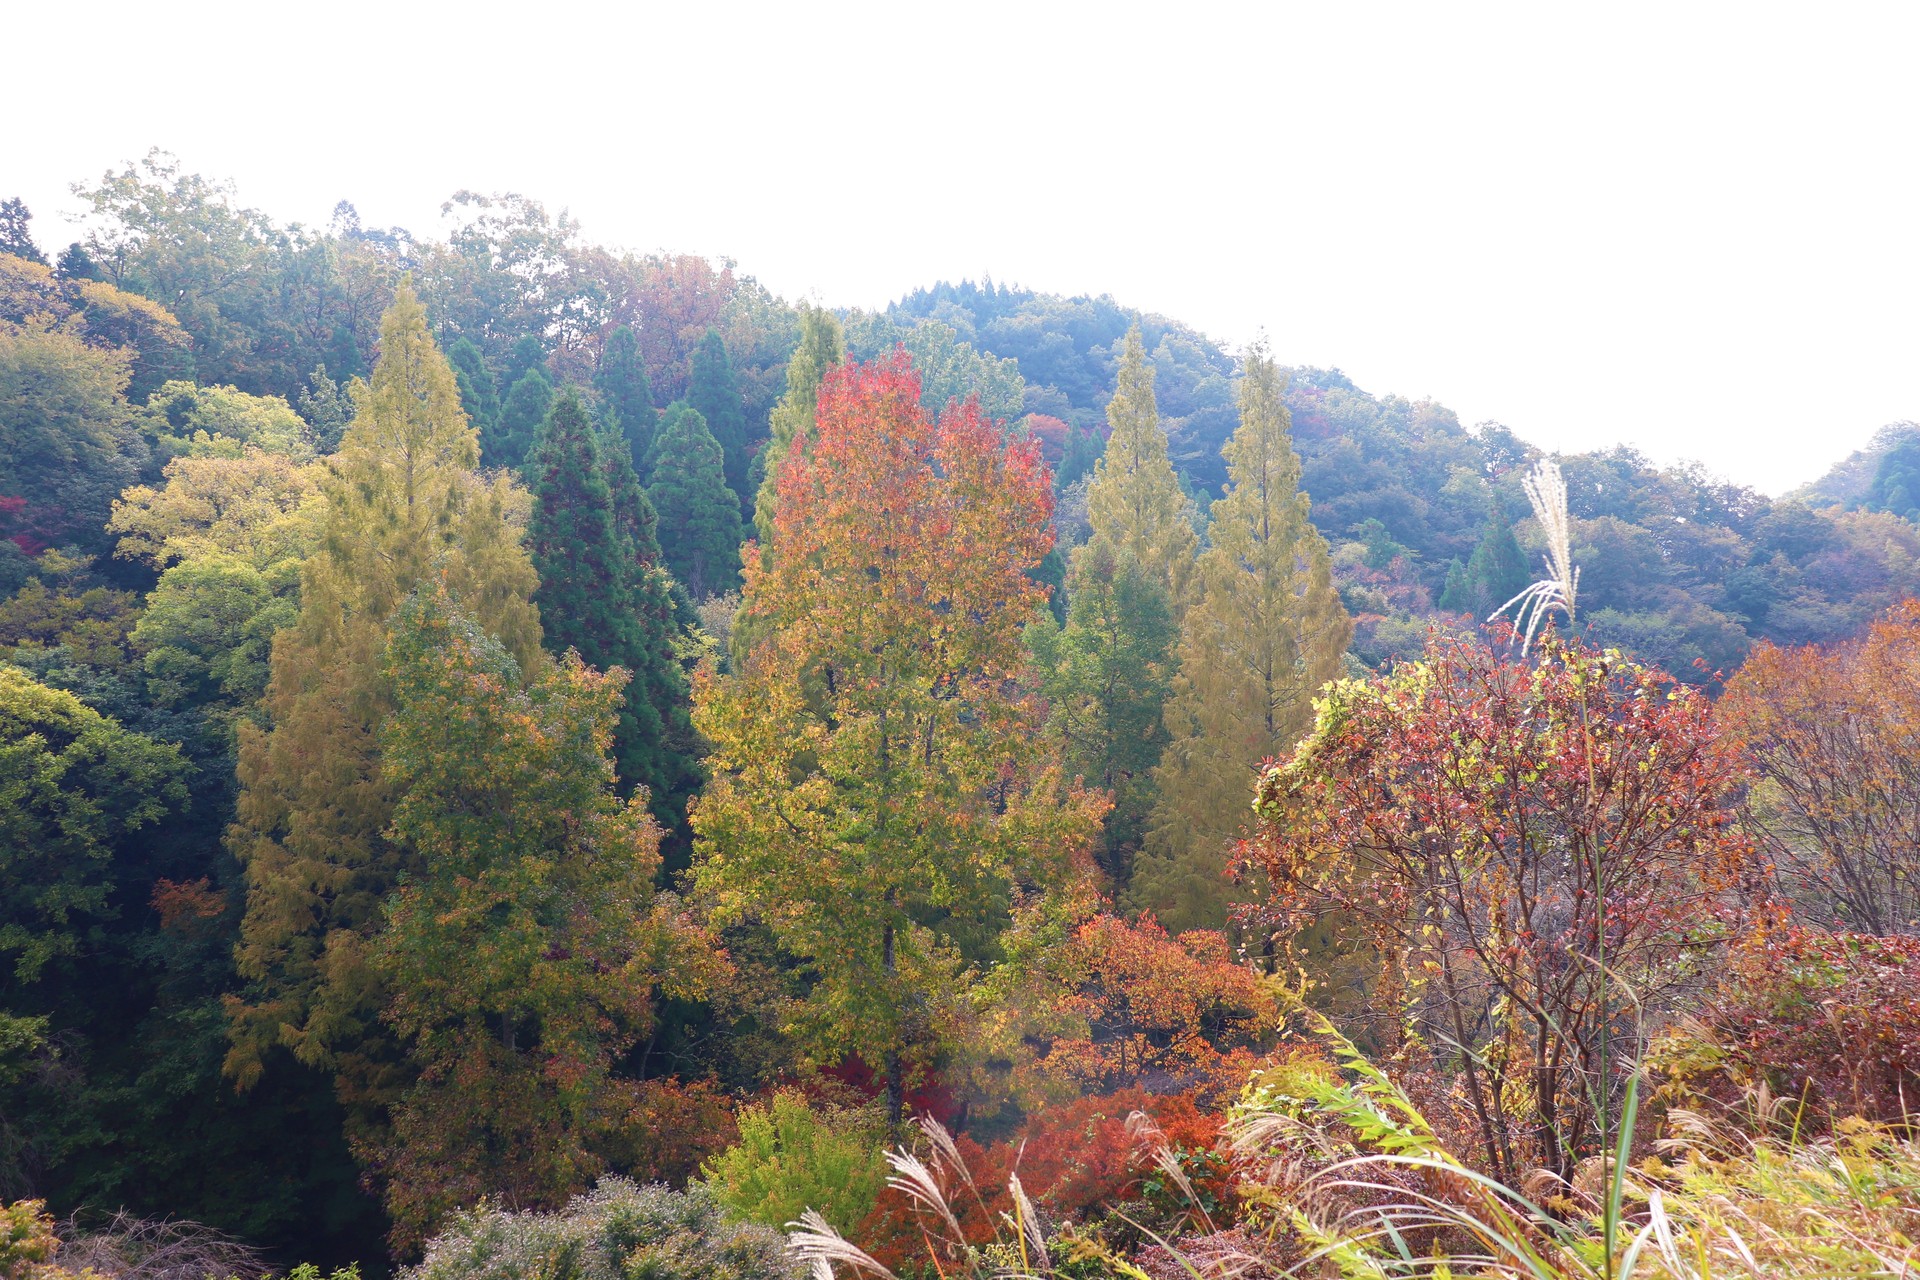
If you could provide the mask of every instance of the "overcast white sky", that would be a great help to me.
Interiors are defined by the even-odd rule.
[[[1772,492],[1809,480],[1891,420],[1920,417],[1920,106],[1915,103],[1920,5],[1303,5],[832,4],[433,5],[390,3],[21,6],[7,17],[10,122],[0,143],[0,193],[26,197],[44,245],[64,245],[68,186],[160,145],[280,219],[322,223],[337,199],[354,200],[366,222],[434,232],[441,200],[458,188],[521,191],[572,211],[592,238],[628,247],[730,255],[781,294],[873,307],[923,283],[982,274],[1048,291],[1101,293],[1182,319],[1235,346],[1266,330],[1281,361],[1340,366],[1367,390],[1441,399],[1469,423],[1494,418],[1547,447],[1579,449],[1626,440],[1662,461],[1688,457]]]

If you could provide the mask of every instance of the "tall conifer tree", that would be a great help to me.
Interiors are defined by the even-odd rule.
[[[710,327],[692,354],[690,376],[686,402],[702,416],[706,426],[723,451],[725,482],[742,505],[751,498],[747,483],[748,463],[745,412],[732,362],[719,332]]]
[[[635,332],[630,326],[621,325],[608,336],[594,374],[593,385],[607,420],[616,427],[628,446],[631,465],[637,470],[645,467],[657,422],[651,387]]]
[[[1068,616],[1063,628],[1039,621],[1028,629],[1028,642],[1041,673],[1041,690],[1048,700],[1050,729],[1060,737],[1068,769],[1113,794],[1113,806],[1106,817],[1101,862],[1118,886],[1126,885],[1156,793],[1152,776],[1167,741],[1164,711],[1172,674],[1172,649],[1177,636],[1163,585],[1148,578],[1134,561],[1117,556],[1104,541],[1078,547],[1073,558]]]
[[[779,466],[797,440],[805,440],[813,431],[820,385],[827,372],[845,362],[846,354],[843,333],[837,318],[829,311],[802,301],[800,305],[800,338],[786,370],[786,392],[770,414],[770,438],[752,461],[755,498],[754,524],[762,547],[770,543],[777,500],[777,478]]]
[[[685,686],[670,646],[671,610],[653,567],[652,512],[625,462],[625,441],[612,441],[606,450],[578,392],[563,390],[548,420],[534,462],[537,477],[526,543],[541,582],[536,596],[549,649],[558,655],[571,648],[596,669],[625,668],[630,677],[612,741],[616,768],[623,784],[645,786],[669,807],[687,772],[684,732],[674,733],[676,719],[684,725]],[[645,556],[636,538],[646,539]],[[626,491],[616,498],[615,483]]]
[[[1185,608],[1199,543],[1188,515],[1188,499],[1169,461],[1165,434],[1160,427],[1153,385],[1155,372],[1146,359],[1140,330],[1137,323],[1125,336],[1115,392],[1106,409],[1110,435],[1088,489],[1088,513],[1093,539],[1106,542],[1117,559],[1134,561],[1149,580],[1163,583],[1176,620]]]
[[[394,613],[421,582],[434,581],[527,669],[542,656],[533,569],[507,516],[509,480],[486,484],[476,475],[477,439],[459,403],[456,377],[430,338],[424,309],[404,280],[382,323],[379,357],[369,382],[355,386],[355,415],[323,481],[329,503],[321,549],[304,564],[299,616],[274,639],[264,727],[240,726],[237,815],[228,839],[245,872],[248,896],[236,961],[247,988],[233,1000],[228,1070],[245,1086],[258,1078],[277,1045],[307,1064],[331,1071],[362,1126],[404,1081],[404,1067],[378,1015],[382,997],[366,949],[383,922],[382,903],[407,865],[388,835],[394,796],[380,769],[377,733],[393,708],[380,668]]]
[[[523,374],[511,387],[491,433],[482,435],[482,462],[489,467],[518,467],[523,465],[551,408],[553,393],[553,383],[543,368],[536,366]]]
[[[725,484],[723,452],[700,412],[682,403],[668,409],[655,440],[648,495],[659,518],[658,533],[665,565],[696,600],[739,587],[741,522],[737,498]]]
[[[1222,925],[1233,895],[1226,877],[1227,846],[1246,822],[1253,782],[1263,759],[1284,756],[1313,723],[1312,700],[1340,668],[1352,626],[1334,588],[1326,543],[1309,521],[1309,498],[1299,490],[1301,464],[1291,445],[1291,418],[1282,400],[1283,378],[1263,348],[1250,351],[1240,391],[1241,424],[1226,448],[1231,487],[1213,506],[1209,547],[1199,561],[1197,597],[1183,620],[1174,690],[1165,715],[1171,739],[1155,776],[1160,794],[1149,822],[1146,856],[1137,867],[1133,887],[1136,901],[1155,910],[1170,930]]]
[[[462,406],[484,442],[493,430],[500,410],[500,403],[493,374],[486,367],[480,348],[467,338],[461,336],[448,348],[447,358],[454,372]]]

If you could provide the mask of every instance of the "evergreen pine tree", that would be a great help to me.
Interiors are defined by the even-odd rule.
[[[1056,493],[1062,492],[1093,470],[1101,456],[1103,443],[1095,432],[1088,427],[1071,426],[1060,464],[1056,471],[1054,488]]]
[[[245,1087],[258,1079],[273,1049],[286,1046],[302,1063],[330,1071],[362,1127],[405,1081],[399,1051],[378,1018],[383,995],[367,959],[368,940],[381,928],[383,901],[406,867],[388,835],[394,797],[381,772],[377,736],[393,705],[380,671],[393,616],[417,585],[432,579],[527,669],[542,657],[533,568],[506,514],[510,481],[487,483],[474,473],[479,453],[450,368],[433,343],[421,304],[405,280],[382,323],[379,359],[368,382],[354,386],[355,414],[323,481],[329,502],[321,548],[303,565],[300,613],[273,641],[269,689],[261,704],[266,726],[240,725],[237,812],[228,840],[246,875],[247,901],[236,958],[247,989],[230,1001],[232,1042],[226,1067]]]
[[[462,406],[484,442],[495,429],[500,410],[500,403],[493,375],[487,368],[480,348],[464,336],[451,344],[446,354],[454,372]]]
[[[534,507],[525,540],[541,583],[536,596],[549,649],[557,655],[572,647],[595,668],[624,667],[630,676],[614,737],[613,756],[622,784],[646,786],[668,813],[678,817],[675,799],[687,777],[684,678],[671,650],[671,608],[663,575],[655,568],[651,508],[635,482],[623,440],[603,444],[577,391],[563,390],[548,420],[535,459]]]
[[[498,384],[510,388],[530,371],[537,368],[545,372],[547,357],[544,346],[538,338],[532,335],[523,335],[510,347]]]
[[[1104,541],[1118,559],[1130,559],[1151,579],[1165,584],[1176,620],[1185,608],[1199,542],[1188,516],[1188,498],[1168,459],[1166,435],[1160,428],[1153,387],[1154,371],[1146,359],[1138,324],[1127,332],[1107,417],[1111,432],[1088,489],[1088,515],[1094,540]]]
[[[1134,897],[1173,930],[1223,925],[1233,892],[1226,876],[1227,847],[1248,815],[1252,783],[1262,759],[1284,756],[1313,723],[1312,698],[1339,672],[1352,627],[1334,587],[1326,543],[1309,521],[1309,499],[1299,490],[1300,460],[1292,448],[1280,374],[1266,351],[1250,351],[1240,392],[1241,423],[1225,452],[1232,485],[1213,506],[1209,548],[1199,560],[1196,598],[1183,620],[1173,692],[1165,714],[1170,741],[1154,777],[1160,793],[1149,821],[1145,856],[1135,870]]]
[[[1028,627],[1028,638],[1049,710],[1049,728],[1060,737],[1068,771],[1113,794],[1113,806],[1105,819],[1100,862],[1118,886],[1125,887],[1156,793],[1152,775],[1167,741],[1164,710],[1172,673],[1172,649],[1177,636],[1163,587],[1102,541],[1077,548],[1072,558],[1070,603],[1064,628],[1040,622]]]
[[[800,308],[800,338],[786,370],[787,390],[770,415],[770,438],[753,459],[751,470],[755,501],[754,524],[762,547],[770,542],[777,501],[776,485],[779,466],[797,440],[805,440],[813,431],[820,385],[827,371],[846,362],[844,336],[838,320],[830,311],[802,302]]]
[[[535,365],[513,383],[491,433],[482,437],[482,463],[489,467],[518,467],[523,464],[551,408],[553,389],[551,381],[543,368]]]
[[[678,403],[668,409],[657,432],[650,468],[652,479],[647,491],[658,517],[659,542],[667,567],[696,600],[739,588],[741,523],[738,502],[726,485],[722,450],[699,410]]]
[[[617,428],[627,444],[631,466],[637,470],[645,465],[657,423],[651,388],[634,329],[623,324],[608,336],[594,374],[593,385],[608,422]]]
[[[1437,602],[1440,609],[1445,612],[1477,614],[1481,612],[1465,565],[1455,556],[1449,561],[1442,591]]]
[[[747,478],[748,464],[745,413],[733,365],[718,331],[710,327],[692,355],[686,403],[700,414],[706,427],[723,451],[725,484],[743,504],[748,498]]]
[[[1475,616],[1483,619],[1524,589],[1533,578],[1511,526],[1496,510],[1491,513],[1483,536],[1466,565],[1467,588],[1474,603]]]

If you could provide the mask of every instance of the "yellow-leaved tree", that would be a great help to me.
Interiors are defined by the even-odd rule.
[[[1235,895],[1227,876],[1228,845],[1251,821],[1250,799],[1262,760],[1287,754],[1313,723],[1313,698],[1340,670],[1352,625],[1333,585],[1326,542],[1309,521],[1310,500],[1299,488],[1301,464],[1291,445],[1291,420],[1282,398],[1284,380],[1265,349],[1250,350],[1239,395],[1241,423],[1225,450],[1231,483],[1225,496],[1213,504],[1209,546],[1199,560],[1197,596],[1185,616],[1177,652],[1179,667],[1165,716],[1171,738],[1155,776],[1160,794],[1148,824],[1145,854],[1135,868],[1134,897],[1173,930],[1221,926]]]
[[[461,407],[453,373],[431,339],[424,308],[404,281],[382,322],[380,354],[369,383],[355,385],[355,416],[320,482],[327,504],[318,550],[303,565],[298,616],[273,640],[263,726],[240,726],[237,815],[228,840],[245,871],[248,900],[236,959],[247,988],[229,1001],[231,1043],[226,1068],[244,1087],[257,1080],[276,1046],[336,1076],[341,1095],[363,1124],[406,1078],[400,1052],[379,1021],[383,993],[366,949],[382,924],[382,904],[404,868],[400,849],[388,837],[394,800],[379,761],[378,730],[392,711],[392,696],[380,673],[394,614],[420,584],[434,582],[527,670],[542,662],[533,569],[509,520],[509,481],[480,478],[476,434]]]

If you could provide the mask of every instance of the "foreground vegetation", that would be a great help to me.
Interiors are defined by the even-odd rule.
[[[5,1275],[177,1275],[406,1266],[417,1276],[1063,1275],[1909,1275],[1920,1195],[1911,1110],[1920,1052],[1920,745],[1913,742],[1920,530],[1898,506],[1901,451],[1838,503],[1774,502],[1618,454],[1544,461],[1502,429],[1391,401],[1099,302],[943,285],[878,316],[790,306],[714,263],[607,254],[526,200],[467,197],[445,242],[359,227],[285,228],[157,158],[88,190],[95,230],[49,265],[15,206],[0,223],[0,944],[0,1181]],[[1544,551],[1548,577],[1530,589],[1522,545]]]

